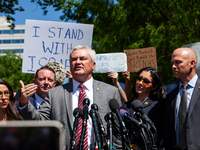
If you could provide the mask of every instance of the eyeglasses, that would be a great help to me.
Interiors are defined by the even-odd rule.
[[[10,91],[3,91],[5,92],[0,91],[0,99],[2,99],[3,95],[3,93],[5,97],[9,97],[10,95]]]
[[[141,82],[142,80],[142,84],[146,86],[147,86],[151,83],[153,83],[147,79],[142,77],[143,76],[136,76],[136,82]]]

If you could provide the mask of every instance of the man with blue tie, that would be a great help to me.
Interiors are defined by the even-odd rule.
[[[178,48],[173,52],[171,61],[172,65],[173,72],[176,78],[180,80],[178,87],[168,93],[166,98],[165,113],[165,122],[164,127],[165,125],[164,138],[164,145],[166,150],[199,150],[200,148],[200,108],[200,79],[195,72],[196,72],[197,56],[193,49],[187,48]]]

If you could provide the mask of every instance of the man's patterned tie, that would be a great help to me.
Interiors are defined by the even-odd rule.
[[[83,111],[83,101],[86,97],[86,92],[84,88],[84,86],[85,85],[81,84],[79,86],[81,89],[79,95],[78,103],[78,107],[82,109]],[[79,142],[82,130],[82,122],[83,122],[82,118],[79,118],[78,122],[78,126],[76,134],[76,142],[75,147],[76,145],[76,150],[79,149]],[[88,126],[86,126],[86,131],[83,143],[83,149],[86,150],[88,149]]]

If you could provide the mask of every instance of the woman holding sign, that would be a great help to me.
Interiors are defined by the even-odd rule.
[[[2,123],[9,120],[21,120],[20,116],[17,113],[15,109],[12,104],[13,101],[14,103],[13,90],[9,83],[2,79],[0,79],[0,123]]]
[[[164,85],[162,81],[162,77],[159,71],[156,69],[152,67],[146,67],[142,69],[136,74],[136,75],[132,89],[131,98],[128,102],[123,103],[123,106],[127,109],[131,116],[140,120],[140,119],[137,112],[139,112],[142,108],[144,113],[148,116],[153,123],[155,127],[157,130],[158,136],[156,142],[157,145],[159,146],[162,139],[163,133],[163,125],[164,117],[163,119],[164,113],[164,102],[166,95],[166,91]]]

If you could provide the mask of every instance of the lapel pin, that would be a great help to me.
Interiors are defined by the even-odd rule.
[[[197,88],[200,89],[200,86]]]
[[[96,88],[97,91],[99,91],[99,88]]]
[[[143,103],[146,105],[148,105],[148,102]]]

